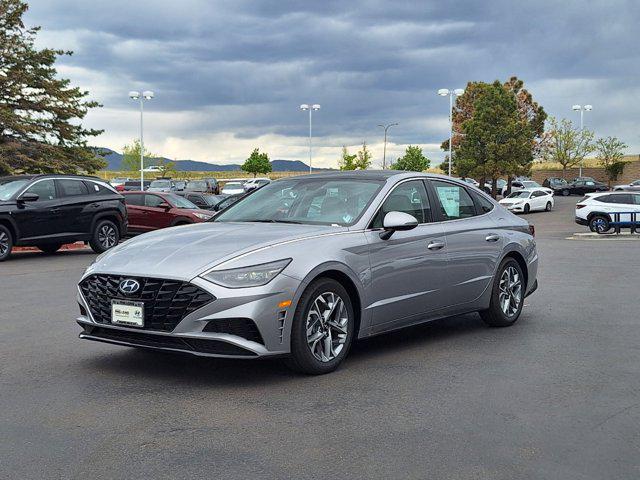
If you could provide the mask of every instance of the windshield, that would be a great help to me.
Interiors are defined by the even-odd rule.
[[[522,181],[523,185],[527,188],[540,187],[541,185],[534,181]]]
[[[214,221],[227,222],[267,222],[349,226],[356,222],[382,186],[382,182],[373,180],[311,178],[283,180],[271,183],[238,201],[217,217]]]
[[[178,208],[195,209],[200,209],[195,204],[188,200],[178,195],[171,194],[166,195],[166,199],[170,201],[174,206]]]
[[[202,181],[191,181],[187,183],[186,188],[189,189],[199,189],[206,190],[207,186],[206,182]]]
[[[517,191],[512,193],[506,198],[529,198],[529,197],[531,193],[528,191]]]
[[[155,188],[167,188],[171,186],[171,185],[170,181],[164,180],[157,180],[151,182],[150,187]]]
[[[8,200],[24,186],[28,183],[28,180],[20,180],[4,179],[0,179],[0,201]]]
[[[243,188],[243,184],[238,182],[231,182],[224,185],[223,189],[238,189]]]

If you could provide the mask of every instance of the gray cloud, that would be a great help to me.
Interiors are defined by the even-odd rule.
[[[446,135],[447,102],[434,94],[439,87],[462,87],[468,80],[503,80],[514,74],[525,80],[535,96],[552,115],[572,117],[572,103],[593,103],[594,109],[586,121],[600,134],[616,134],[638,151],[640,144],[633,98],[638,98],[639,51],[634,32],[640,17],[640,3],[631,0],[579,2],[547,0],[530,2],[496,1],[489,2],[381,1],[186,1],[88,2],[81,0],[32,1],[28,21],[43,26],[42,44],[73,48],[77,54],[62,61],[73,81],[90,90],[109,109],[129,116],[133,107],[125,95],[130,88],[152,88],[158,93],[148,110],[162,115],[163,122],[156,124],[156,144],[161,145],[161,136],[193,140],[228,131],[243,139],[271,135],[303,139],[307,132],[305,118],[297,108],[298,103],[313,101],[324,105],[314,125],[319,144],[328,146],[340,141],[380,141],[378,123],[397,120],[401,125],[393,130],[394,143],[439,143]],[[135,134],[128,122],[118,122],[111,116],[97,112],[90,117],[91,124],[108,128],[102,140],[107,144]],[[294,148],[283,148],[285,155]]]

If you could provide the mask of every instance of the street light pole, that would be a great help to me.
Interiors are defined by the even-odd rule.
[[[449,141],[449,152],[448,171],[448,175],[451,176],[452,172],[452,148],[453,126],[452,121],[453,99],[454,96],[459,96],[464,93],[464,89],[439,89],[437,93],[441,96],[449,96],[449,134],[450,132]]]
[[[312,173],[312,111],[317,111],[322,107],[318,104],[303,104],[299,107],[303,112],[308,110],[309,114],[309,173]]]
[[[384,137],[383,158],[383,170],[386,169],[386,156],[387,136],[387,132],[390,127],[400,125],[397,123],[393,123],[387,125],[379,124],[378,126],[383,128],[384,130]]]
[[[573,105],[572,108],[575,111],[579,111],[580,113],[580,130],[581,134],[582,134],[584,127],[584,112],[586,111],[590,111],[594,108],[593,107],[592,105]],[[579,168],[579,177],[582,177],[582,173],[583,163],[581,160]]]
[[[138,91],[129,91],[129,97],[134,100],[139,100],[140,108],[140,132],[139,136],[140,144],[140,190],[144,192],[144,149],[143,128],[144,100],[151,100],[154,96],[154,92],[150,91],[143,91],[141,95]]]

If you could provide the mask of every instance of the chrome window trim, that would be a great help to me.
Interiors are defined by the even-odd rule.
[[[97,184],[106,188],[114,193],[119,194],[116,190],[105,182],[97,180],[92,179],[88,179],[73,177],[48,177],[37,179],[29,184],[14,198],[17,198],[23,194],[29,189],[33,186],[40,182],[50,180],[70,180],[86,182],[92,182]]]

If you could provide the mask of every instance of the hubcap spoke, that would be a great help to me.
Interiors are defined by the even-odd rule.
[[[336,358],[343,349],[349,334],[348,328],[349,322],[348,313],[342,298],[333,292],[325,292],[317,297],[314,301],[306,319],[306,332],[309,349],[316,359],[322,362],[328,362]]]
[[[519,308],[522,298],[522,285],[519,273],[513,266],[511,266],[504,270],[500,278],[499,285],[499,302],[503,313],[510,317],[516,314]]]

